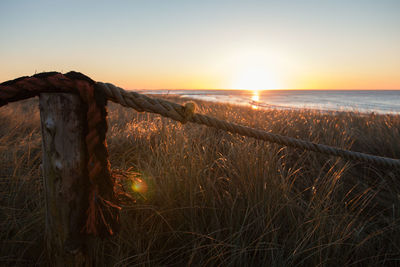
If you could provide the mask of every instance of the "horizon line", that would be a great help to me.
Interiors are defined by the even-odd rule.
[[[181,90],[193,91],[200,90],[217,90],[246,91],[276,91],[289,90],[294,91],[298,90],[319,91],[330,91],[328,90],[335,91],[396,91],[400,90],[400,88],[396,89],[388,89],[384,88],[380,89],[309,89],[305,88],[299,89],[289,89],[291,88],[283,89],[233,89],[213,88],[193,89],[178,88],[170,89],[156,88],[158,89],[139,88],[135,88],[137,89],[126,89],[129,90],[150,90],[148,91],[154,90],[152,91],[159,90],[172,90],[170,91]]]

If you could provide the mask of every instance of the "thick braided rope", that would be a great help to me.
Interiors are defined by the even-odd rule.
[[[86,76],[76,72],[71,72],[64,75],[56,72],[37,74],[30,77],[24,77],[9,81],[0,84],[0,107],[10,102],[16,101],[39,95],[41,93],[60,93],[64,92],[78,94],[86,105],[86,134],[85,139],[87,151],[87,169],[89,181],[89,185],[87,189],[88,199],[88,205],[84,220],[81,224],[82,232],[95,235],[104,236],[111,235],[117,230],[119,217],[118,213],[119,207],[115,206],[116,200],[114,192],[114,179],[110,173],[110,165],[108,159],[108,153],[105,140],[105,135],[107,130],[105,105],[106,103],[106,98],[103,92],[95,89],[95,82]]]
[[[88,194],[89,202],[89,206],[87,212],[86,222],[84,228],[85,233],[101,236],[113,235],[115,231],[119,229],[119,213],[120,207],[116,206],[117,199],[114,192],[115,179],[111,174],[111,169],[108,157],[108,151],[106,141],[107,123],[106,118],[107,114],[106,109],[106,97],[102,90],[95,90],[94,82],[86,76],[81,76],[82,74],[73,73],[68,76],[79,80],[88,78],[84,83],[78,84],[78,88],[81,98],[87,105],[87,124],[88,132],[85,139],[88,155],[88,161],[87,166],[89,179],[91,183]]]
[[[221,120],[197,113],[187,112],[194,109],[189,106],[184,106],[161,99],[151,98],[135,92],[128,92],[121,88],[109,83],[105,83],[97,82],[97,86],[103,90],[109,99],[124,106],[133,108],[138,111],[144,111],[156,113],[184,123],[188,121],[195,123],[200,124],[234,133],[282,145],[308,150],[352,160],[370,163],[388,167],[400,167],[400,160],[390,158],[371,155],[365,153],[355,152],[334,147],[297,139],[260,130]]]

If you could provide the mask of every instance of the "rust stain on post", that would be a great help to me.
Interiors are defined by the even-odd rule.
[[[40,108],[43,144],[43,168],[46,205],[46,235],[48,252],[58,266],[89,265],[86,249],[87,243],[87,236],[82,231],[85,220],[85,215],[88,205],[87,195],[88,181],[86,168],[85,129],[85,114],[82,101],[77,95],[61,93],[54,94],[44,93],[40,95]]]

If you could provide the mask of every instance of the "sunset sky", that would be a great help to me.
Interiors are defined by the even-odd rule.
[[[0,0],[0,82],[44,71],[79,71],[98,81],[111,82],[127,89],[346,89],[400,89],[400,0],[347,0],[323,1],[319,0],[241,1],[176,1],[172,0],[146,1],[42,1]]]

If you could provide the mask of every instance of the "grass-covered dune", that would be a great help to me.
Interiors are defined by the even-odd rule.
[[[93,247],[98,266],[312,266],[371,266],[400,265],[400,170],[384,168],[364,163],[352,162],[315,153],[280,146],[189,123],[185,125],[153,114],[141,113],[110,103],[108,140],[111,164],[128,196],[123,197],[120,233],[111,239],[103,241]],[[45,251],[44,233],[45,221],[43,183],[40,169],[41,159],[41,141],[39,112],[37,98],[0,107],[0,265],[52,265]],[[263,110],[223,104],[197,102],[197,111],[222,119],[280,134],[377,155],[400,158],[400,116],[349,113],[323,114],[315,111]],[[184,101],[174,97],[172,101]]]

